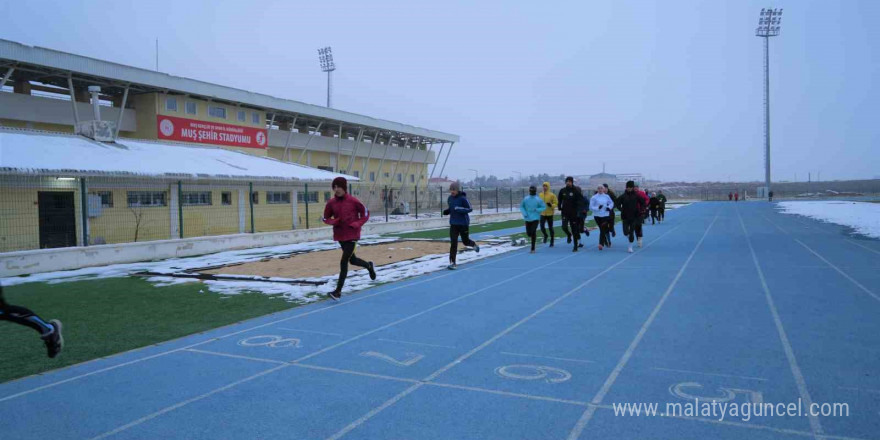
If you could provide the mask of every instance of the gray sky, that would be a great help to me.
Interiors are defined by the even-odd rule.
[[[880,1],[657,1],[618,0],[601,2],[401,1],[220,2],[212,1],[57,1],[0,1],[0,38],[153,69],[155,37],[160,39],[160,71],[320,105],[325,102],[325,78],[318,68],[316,48],[332,44],[338,69],[334,75],[334,108],[461,135],[445,173],[453,177],[472,179],[470,168],[507,178],[514,173],[588,174],[601,171],[603,161],[609,172],[638,172],[664,180],[763,180],[763,42],[753,34],[761,7],[784,7],[782,35],[771,40],[772,153],[774,180],[806,180],[807,171],[821,171],[822,180],[880,176],[880,132],[877,107],[880,97],[879,33],[869,18],[880,16]]]

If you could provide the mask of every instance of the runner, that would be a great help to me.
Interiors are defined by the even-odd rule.
[[[667,201],[667,200],[666,196],[661,192],[663,191],[659,189],[657,197],[660,202],[658,215],[659,213],[659,220],[657,220],[661,222],[666,219],[665,218],[665,205]]]
[[[614,209],[614,205],[610,211],[610,233],[612,237],[616,237],[615,225],[616,219],[616,212]],[[609,196],[615,205],[617,196],[615,192],[611,189],[607,183],[602,184],[606,190],[607,195]],[[610,237],[608,241],[608,246],[611,247]]]
[[[639,247],[642,247],[642,219],[641,214],[645,209],[644,201],[641,196],[635,190],[635,185],[633,181],[626,182],[626,191],[618,197],[616,203],[616,207],[620,210],[624,234],[628,236],[630,244],[628,248],[628,252],[633,252],[632,244],[637,236]]]
[[[448,208],[443,211],[443,215],[449,215],[450,219],[450,247],[449,264],[448,269],[453,270],[457,269],[456,258],[458,250],[458,240],[460,235],[462,243],[469,247],[473,247],[476,252],[479,252],[479,245],[469,238],[469,214],[473,210],[468,200],[465,192],[461,191],[461,185],[457,182],[453,182],[449,187],[450,195],[447,200]]]
[[[334,179],[331,186],[335,196],[326,203],[322,220],[327,224],[333,226],[333,240],[339,242],[343,252],[340,264],[340,271],[336,289],[328,294],[331,299],[339,301],[347,275],[349,262],[357,266],[367,268],[371,280],[376,280],[376,274],[373,263],[362,260],[354,254],[361,232],[361,228],[369,220],[369,214],[363,204],[355,197],[347,193],[347,180],[341,176]]]
[[[521,203],[520,209],[524,219],[527,234],[531,241],[531,249],[530,253],[535,253],[536,235],[539,221],[541,217],[541,213],[547,209],[547,206],[542,199],[537,196],[537,190],[535,186],[529,186],[529,195],[524,198]]]
[[[21,325],[29,327],[38,332],[47,349],[47,354],[49,358],[54,358],[63,350],[64,340],[62,334],[62,323],[56,319],[47,322],[30,310],[26,308],[9,304],[4,300],[2,284],[0,287],[0,320],[9,321]]]
[[[541,231],[543,235],[543,242],[547,244],[548,236],[545,226],[545,222],[549,227],[550,247],[554,247],[555,237],[554,222],[553,224],[555,211],[558,204],[556,195],[551,191],[549,182],[544,182],[542,187],[543,191],[538,195],[546,205],[546,209],[541,213],[540,224]]]
[[[639,184],[634,183],[635,187],[634,188],[635,192],[641,197],[643,202],[642,209],[640,213],[641,223],[644,224],[648,216],[648,212],[649,198],[645,192],[640,190]]]
[[[734,193],[734,201],[737,202],[738,202],[739,198],[739,196],[738,191]]]
[[[610,222],[610,213],[613,208],[614,201],[606,193],[607,189],[601,185],[597,189],[597,193],[591,198],[589,207],[593,214],[600,233],[598,249],[602,250],[604,246],[608,246],[610,242],[609,232]]]
[[[729,201],[732,201],[733,197],[733,193],[731,191],[728,195]]]
[[[771,202],[772,202],[774,193],[772,192],[774,191],[769,191],[768,195],[769,197],[768,201]]]
[[[560,190],[558,196],[559,208],[562,213],[562,228],[568,237],[568,243],[574,242],[573,252],[576,252],[579,247],[580,231],[579,216],[583,208],[584,198],[580,188],[574,185],[573,177],[567,176],[565,182],[566,186]]]
[[[652,221],[652,225],[656,224],[655,223],[655,219],[659,223],[658,211],[659,211],[660,202],[656,194],[652,192],[649,201],[649,208],[650,214]]]

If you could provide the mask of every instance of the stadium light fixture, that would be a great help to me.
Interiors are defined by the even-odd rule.
[[[759,17],[758,25],[755,35],[764,39],[764,88],[765,94],[764,98],[765,116],[764,126],[765,132],[765,197],[769,197],[769,193],[771,189],[770,152],[770,107],[769,84],[769,38],[777,36],[780,34],[783,9],[767,8],[762,8]]]
[[[319,60],[320,66],[322,71],[327,73],[327,107],[331,109],[332,105],[331,97],[332,95],[332,72],[336,70],[336,68],[332,53],[332,48],[328,46],[323,48],[318,49]]]

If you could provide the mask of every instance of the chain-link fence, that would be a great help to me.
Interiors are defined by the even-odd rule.
[[[880,196],[880,179],[868,179],[866,180],[836,181],[814,182],[774,182],[772,188],[774,200],[785,199],[800,200],[843,198],[857,200],[877,200]],[[724,201],[735,199],[738,193],[740,200],[759,198],[764,198],[763,185],[751,183],[753,184],[716,185],[694,188],[699,190],[699,199],[709,201]]]
[[[1,175],[0,180],[0,252],[79,246],[141,242],[159,240],[316,228],[325,226],[321,220],[326,202],[333,196],[329,183],[303,183],[286,181],[260,181],[171,179],[122,177],[67,177],[24,175]],[[348,191],[360,199],[371,213],[371,222],[394,221],[421,218],[440,217],[449,195],[448,188],[438,186],[402,187],[353,182]],[[523,188],[467,188],[467,193],[476,214],[516,211],[527,190]]]

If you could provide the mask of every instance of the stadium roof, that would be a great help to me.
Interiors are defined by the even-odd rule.
[[[116,89],[101,92],[107,94],[120,94],[127,84],[136,92],[150,92],[177,93],[248,106],[266,111],[276,116],[276,121],[291,120],[296,116],[301,123],[324,121],[332,126],[340,124],[349,128],[364,128],[370,131],[378,131],[408,138],[415,137],[427,143],[458,142],[459,136],[451,134],[296,101],[284,99],[187,78],[35,46],[30,46],[0,38],[0,74],[1,78],[7,68],[13,67],[19,72],[33,73],[33,80],[66,88],[69,74],[77,85],[99,85]]]
[[[61,177],[96,176],[143,177],[185,179],[204,178],[227,180],[326,182],[340,175],[326,171],[225,149],[164,142],[120,138],[116,143],[102,143],[77,135],[43,132],[20,129],[0,129],[0,174],[29,174]],[[349,180],[359,180],[355,177],[344,176]]]

